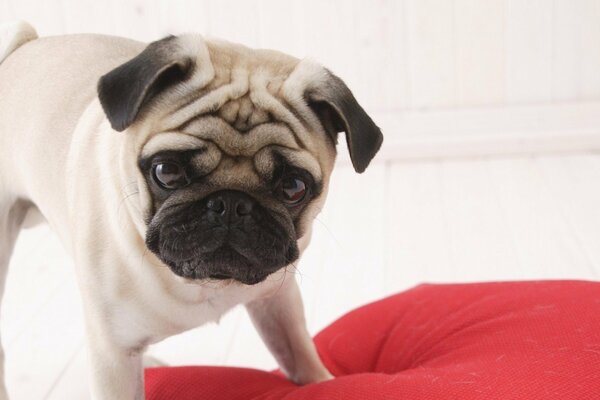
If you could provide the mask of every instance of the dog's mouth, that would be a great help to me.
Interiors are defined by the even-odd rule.
[[[161,260],[177,275],[187,279],[224,281],[229,280],[236,281],[248,285],[254,285],[266,280],[268,276],[283,268],[298,258],[299,253],[295,241],[283,257],[265,258],[256,257],[252,249],[246,249],[238,250],[230,245],[226,244],[211,252],[197,253],[191,258],[184,260],[166,259],[160,255]]]
[[[187,279],[198,280],[231,280],[251,285],[264,281],[268,276],[295,261],[300,256],[294,227],[291,220],[286,220],[279,214],[268,211],[245,193],[232,191],[221,191],[211,194],[209,200],[204,199],[173,210],[169,209],[163,213],[157,213],[150,223],[146,239],[146,246],[177,275]],[[239,205],[248,205],[249,209],[245,211]]]
[[[233,278],[233,277],[228,275],[222,274],[214,274],[209,276],[209,279],[218,280],[228,280]]]

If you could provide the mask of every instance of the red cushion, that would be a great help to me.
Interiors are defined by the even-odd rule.
[[[318,334],[315,341],[326,366],[337,378],[327,382],[299,387],[275,373],[250,369],[219,367],[167,367],[146,370],[146,393],[149,400],[321,400],[395,399],[410,400],[457,399],[600,399],[600,283],[572,281],[528,282],[438,285],[424,285],[365,306],[347,314]]]

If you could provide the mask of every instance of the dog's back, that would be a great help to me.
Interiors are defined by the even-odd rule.
[[[10,29],[12,37],[5,30],[3,34],[8,38],[0,53],[4,57],[0,67],[0,153],[0,203],[9,191],[12,196],[37,201],[30,188],[22,186],[22,182],[31,182],[33,187],[42,187],[51,179],[44,175],[66,173],[54,166],[64,166],[74,129],[83,111],[96,97],[96,86],[100,76],[135,55],[144,48],[143,44],[132,40],[101,35],[84,34],[49,37],[35,39],[32,28],[25,24]],[[63,201],[61,197],[66,188],[58,187],[51,192],[57,195],[57,199],[43,199],[55,202]],[[64,180],[52,179],[55,184]],[[52,165],[47,164],[49,158],[53,160]],[[34,175],[27,171],[38,171]]]
[[[72,35],[38,38],[36,32],[29,24],[22,22],[0,24],[0,282],[1,286],[15,240],[20,227],[34,225],[44,220],[37,212],[35,190],[48,184],[50,174],[66,174],[58,166],[64,166],[70,145],[71,136],[81,114],[87,105],[95,99],[97,81],[101,75],[128,59],[144,48],[143,44],[132,40],[101,35]],[[56,198],[43,200],[51,202],[61,202],[66,189],[59,187],[51,191]],[[65,181],[60,179],[54,179],[55,185]],[[24,182],[31,183],[26,188]]]

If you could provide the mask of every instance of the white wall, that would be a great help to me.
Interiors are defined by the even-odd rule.
[[[153,40],[170,33],[195,31],[244,43],[250,46],[275,48],[301,57],[312,56],[331,68],[349,83],[358,97],[371,112],[381,112],[481,106],[499,106],[536,103],[600,100],[600,0],[242,0],[37,0],[0,0],[0,20],[27,19],[44,35],[83,32],[95,32],[126,36],[143,40]]]

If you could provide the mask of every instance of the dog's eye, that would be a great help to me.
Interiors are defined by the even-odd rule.
[[[156,182],[163,188],[173,190],[187,185],[189,182],[184,169],[180,164],[173,162],[162,162],[154,165],[153,170],[153,176]]]
[[[301,179],[297,177],[288,177],[281,182],[280,191],[284,202],[289,205],[297,205],[303,201],[306,195],[307,191],[307,187],[305,182]]]

